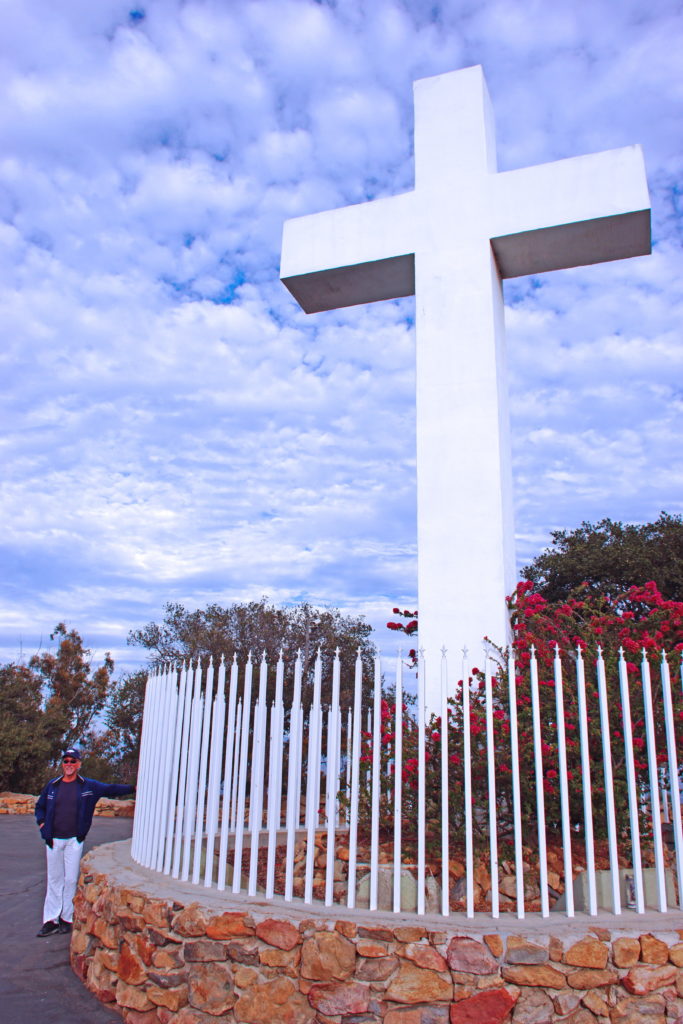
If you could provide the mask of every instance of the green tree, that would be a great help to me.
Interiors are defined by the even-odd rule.
[[[112,777],[110,781],[135,782],[139,759],[143,709],[147,676],[147,670],[142,670],[132,673],[126,673],[114,685],[109,697],[105,713],[106,730],[95,737],[90,751],[97,753],[102,765],[99,777],[108,780],[108,772]]]
[[[68,631],[64,623],[59,623],[51,635],[51,639],[59,638],[58,651],[36,654],[29,660],[29,667],[40,680],[45,695],[44,712],[45,731],[50,743],[51,756],[56,759],[63,747],[81,742],[91,726],[96,715],[102,711],[105,705],[115,664],[109,654],[105,654],[104,663],[93,671],[91,663],[91,651],[84,647],[80,634],[74,629]]]
[[[322,652],[324,685],[329,685],[332,659],[338,647],[342,665],[341,699],[343,707],[353,700],[354,666],[358,649],[363,659],[365,687],[371,686],[375,647],[370,639],[371,627],[360,617],[343,615],[337,608],[320,609],[305,603],[290,607],[272,605],[265,597],[260,600],[223,607],[213,604],[204,609],[191,612],[179,604],[166,604],[163,622],[159,624],[153,622],[129,633],[128,643],[146,648],[150,652],[153,665],[212,657],[217,665],[222,655],[228,660],[235,655],[241,668],[250,652],[257,665],[264,651],[269,665],[274,666],[281,652],[290,666],[300,650],[303,664],[303,699],[305,704],[311,701],[314,663],[318,650]],[[275,682],[273,670],[269,673],[268,700],[273,698]],[[286,676],[286,698],[291,695],[291,671]]]
[[[50,744],[45,729],[41,680],[27,666],[10,663],[0,667],[0,789],[15,792],[33,793],[43,784],[46,770],[50,757]]]
[[[655,522],[641,525],[616,522],[606,518],[594,524],[585,521],[574,531],[557,530],[551,533],[552,543],[522,571],[522,576],[533,584],[538,593],[550,602],[566,600],[579,585],[586,584],[590,591],[612,598],[634,586],[641,586],[652,580],[665,599],[683,601],[683,517],[662,512]]]
[[[55,769],[64,746],[76,744],[87,745],[95,740],[93,728],[96,717],[104,708],[110,688],[114,664],[108,653],[102,666],[92,668],[90,650],[84,647],[80,634],[59,623],[50,637],[59,641],[56,650],[35,654],[26,665],[8,664],[0,667],[0,788],[38,792],[51,770]],[[88,771],[88,760],[84,757],[84,770]]]

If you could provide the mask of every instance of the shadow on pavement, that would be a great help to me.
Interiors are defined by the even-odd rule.
[[[0,819],[0,929],[3,953],[0,959],[0,1018],[3,1024],[24,1024],[32,1020],[45,1024],[103,1024],[121,1020],[120,1015],[97,1001],[74,975],[69,964],[69,935],[56,935],[38,939],[36,933],[42,924],[42,909],[45,892],[45,850],[32,815],[2,815]],[[132,819],[96,818],[85,843],[85,852],[97,845],[127,838],[132,834]]]

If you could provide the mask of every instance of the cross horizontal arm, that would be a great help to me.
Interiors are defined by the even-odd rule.
[[[404,194],[289,220],[284,224],[280,277],[305,311],[309,313],[363,303],[396,298],[414,293],[414,252],[415,246],[414,193]]]
[[[643,156],[639,145],[492,175],[490,179],[490,236],[501,276],[506,278],[642,255],[651,252],[650,227],[650,205]]]

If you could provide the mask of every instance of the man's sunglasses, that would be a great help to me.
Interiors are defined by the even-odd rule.
[[[75,759],[71,758],[64,758],[63,761],[64,764],[76,764],[79,762]]]

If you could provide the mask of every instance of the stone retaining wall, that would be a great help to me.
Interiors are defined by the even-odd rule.
[[[37,796],[26,794],[17,794],[9,792],[0,792],[0,814],[33,814]],[[97,802],[94,812],[96,816],[111,817],[121,817],[132,818],[134,814],[135,800],[117,800],[104,798]]]
[[[74,970],[96,997],[118,1009],[127,1024],[370,1024],[551,1024],[683,1024],[683,931],[672,929],[683,922],[679,913],[654,919],[672,931],[618,931],[575,921],[489,922],[489,934],[466,923],[422,926],[385,917],[372,924],[360,914],[353,921],[348,910],[342,920],[302,916],[300,908],[250,902],[209,890],[203,902],[187,900],[188,884],[164,882],[168,889],[175,885],[179,899],[157,895],[163,888],[149,872],[151,896],[136,881],[135,866],[114,876],[97,870],[104,860],[97,849],[85,858],[76,903],[71,955]]]

